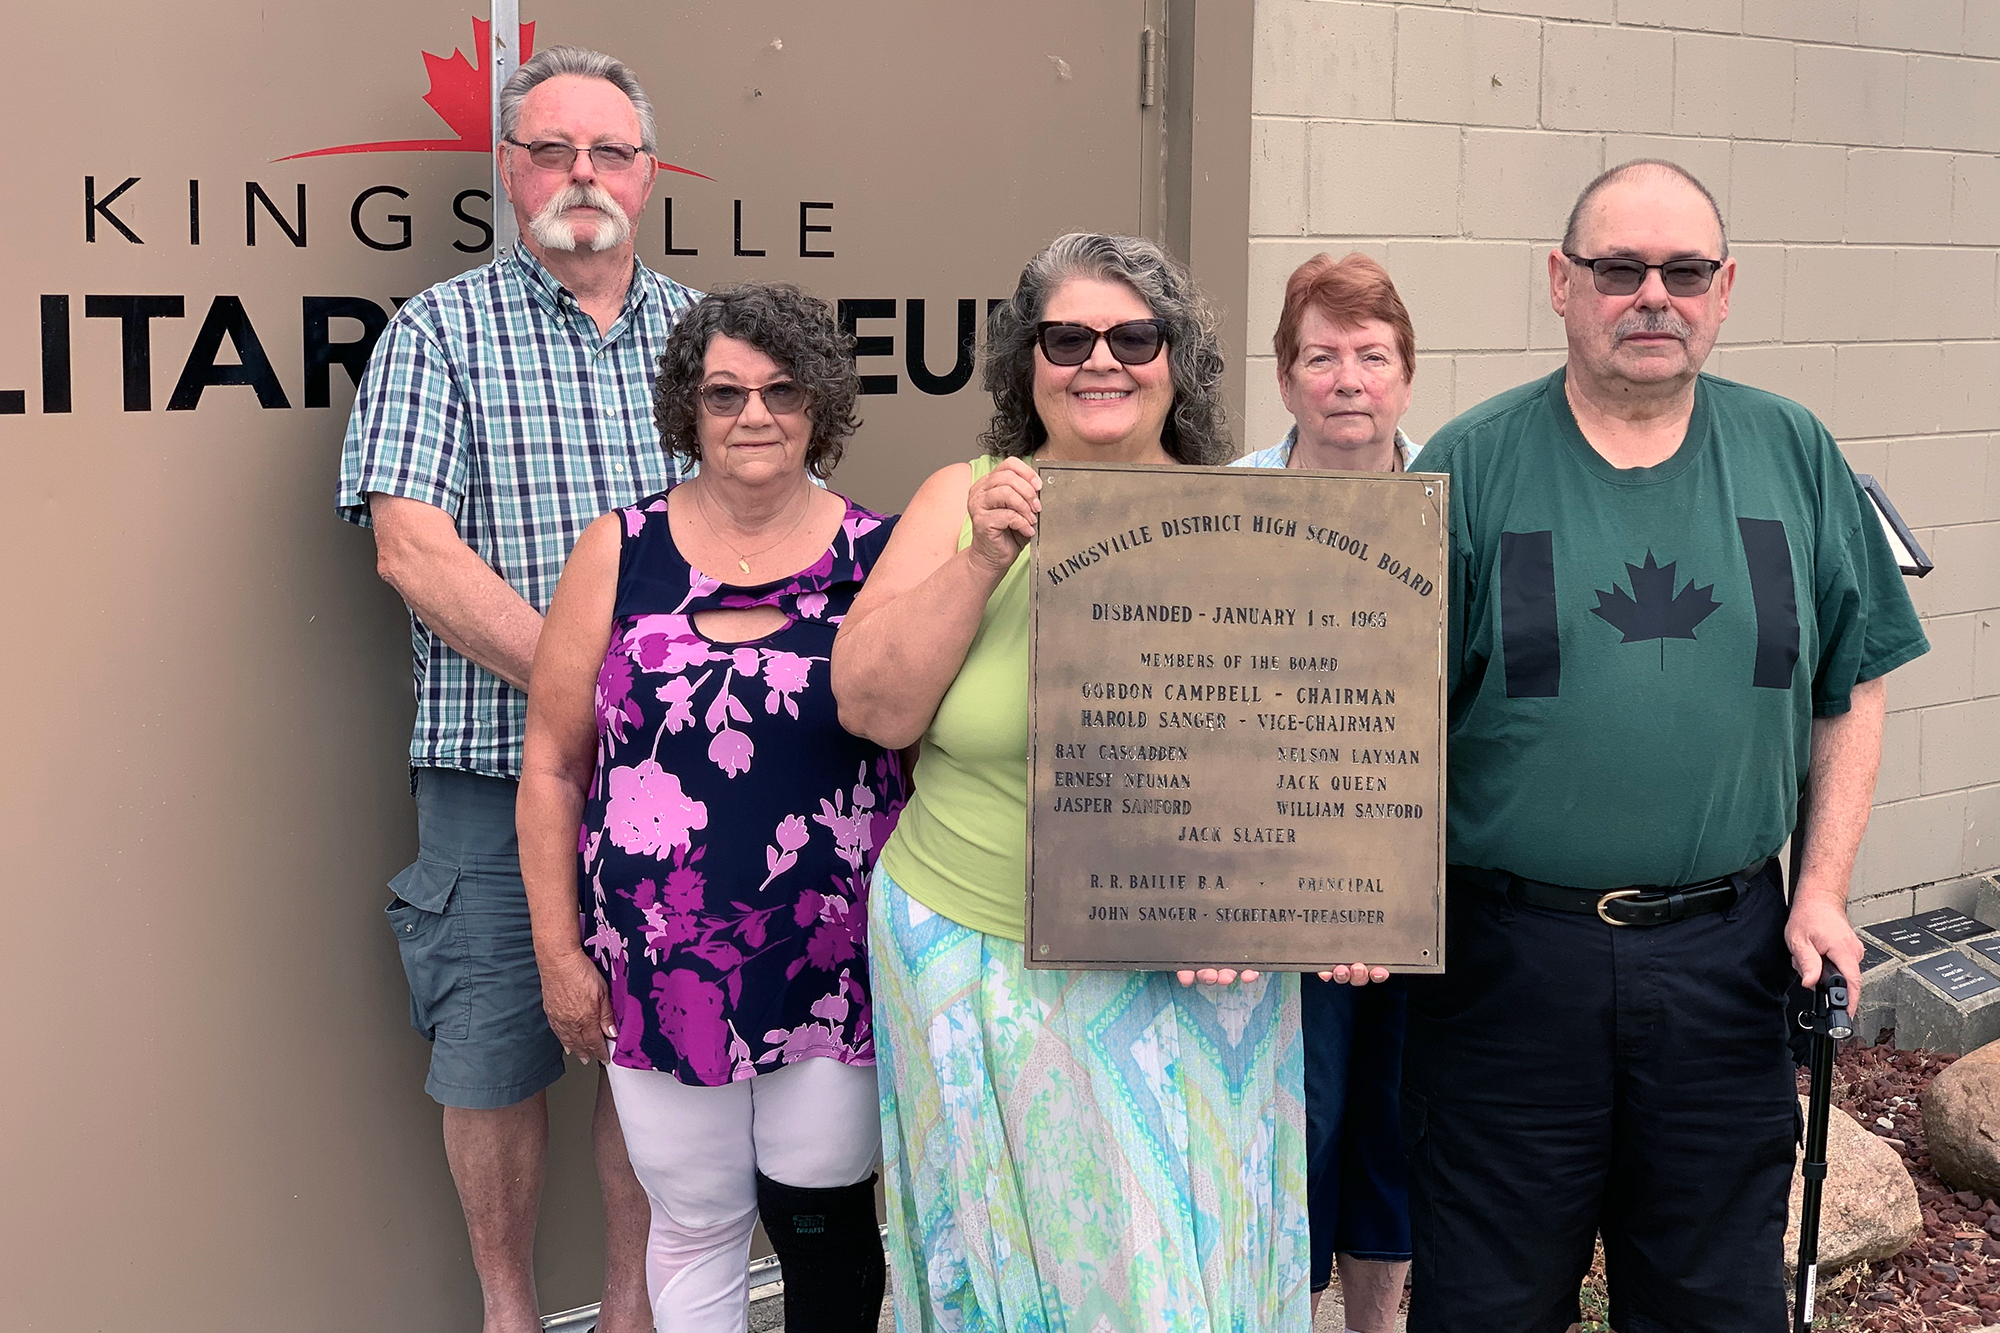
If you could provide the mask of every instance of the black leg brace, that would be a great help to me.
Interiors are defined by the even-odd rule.
[[[850,1186],[818,1189],[795,1187],[772,1180],[760,1171],[755,1178],[760,1219],[783,1268],[786,1333],[876,1333],[885,1287],[885,1268],[874,1199],[875,1176]]]

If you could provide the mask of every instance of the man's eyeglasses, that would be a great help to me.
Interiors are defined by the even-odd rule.
[[[1618,296],[1634,294],[1644,285],[1648,271],[1658,270],[1667,293],[1678,296],[1696,296],[1708,292],[1714,274],[1722,267],[1724,261],[1701,258],[1674,259],[1658,264],[1648,264],[1634,258],[1619,257],[1587,258],[1564,251],[1565,258],[1591,269],[1596,290],[1602,294]]]
[[[760,398],[766,411],[773,415],[784,415],[799,412],[806,405],[808,394],[804,387],[793,381],[778,381],[759,387],[751,387],[729,384],[706,384],[697,389],[697,396],[705,409],[714,417],[736,417],[744,411],[751,395],[755,392]]]
[[[1113,357],[1123,365],[1145,364],[1155,360],[1166,340],[1167,324],[1161,319],[1143,319],[1121,322],[1101,331],[1075,322],[1043,321],[1036,325],[1037,339],[1043,355],[1053,366],[1080,366],[1090,358],[1100,337],[1105,342]]]
[[[507,137],[503,141],[525,151],[535,166],[548,170],[568,172],[579,152],[589,152],[595,171],[608,173],[625,171],[633,166],[642,150],[634,145],[612,142],[596,144],[585,149],[562,141],[544,140],[526,143]]]

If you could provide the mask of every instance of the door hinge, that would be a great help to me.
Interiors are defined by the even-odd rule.
[[[1141,61],[1140,102],[1141,107],[1153,107],[1157,99],[1157,34],[1152,26],[1142,28],[1140,36],[1140,57]]]

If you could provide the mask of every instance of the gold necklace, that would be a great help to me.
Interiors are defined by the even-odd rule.
[[[751,569],[750,560],[762,555],[787,541],[797,532],[811,508],[811,495],[809,489],[806,498],[806,504],[802,506],[798,517],[787,531],[776,540],[757,550],[746,553],[742,552],[724,536],[719,525],[711,515],[702,488],[697,487],[695,491],[697,509],[701,510],[704,521],[716,538],[736,557],[739,570],[747,575]]]

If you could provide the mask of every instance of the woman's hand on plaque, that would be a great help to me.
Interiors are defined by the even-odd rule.
[[[1337,965],[1331,969],[1319,971],[1317,975],[1323,981],[1360,987],[1373,983],[1378,984],[1388,981],[1390,975],[1386,967],[1357,963]]]
[[[1212,985],[1229,985],[1240,981],[1247,984],[1257,981],[1261,975],[1258,971],[1227,968],[1204,967],[1178,970],[1176,976],[1180,984],[1185,987],[1198,983]]]

